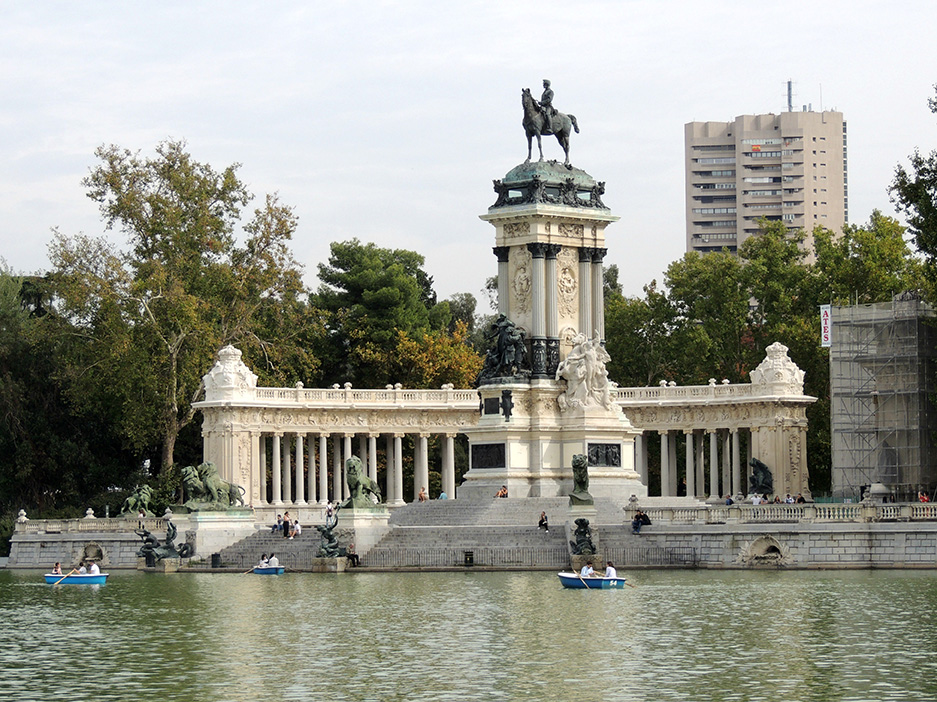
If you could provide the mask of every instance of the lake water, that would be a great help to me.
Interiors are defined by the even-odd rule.
[[[150,574],[116,571],[104,586],[45,586],[37,571],[0,571],[0,668],[0,700],[235,700],[273,702],[281,700],[681,700],[937,700],[937,571],[716,572],[712,571],[636,571],[629,574],[635,587],[619,591],[564,590],[551,573],[293,574],[278,577],[226,574]]]

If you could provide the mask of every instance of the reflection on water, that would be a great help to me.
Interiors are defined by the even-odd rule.
[[[937,626],[937,573],[890,571],[802,572],[635,572],[636,588],[620,591],[564,590],[552,573],[459,573],[254,576],[250,575],[113,573],[105,587],[47,586],[37,572],[0,572],[0,667],[0,700],[258,700],[604,700],[937,700]]]

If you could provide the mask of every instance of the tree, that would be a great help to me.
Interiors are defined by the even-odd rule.
[[[701,334],[699,341],[707,351],[705,356],[697,355],[688,360],[693,364],[687,367],[683,382],[688,383],[698,382],[705,383],[709,377],[739,381],[747,370],[744,365],[751,342],[748,323],[750,298],[742,272],[742,262],[727,250],[701,255],[695,252],[687,253],[684,258],[671,264],[668,268],[665,277],[670,303],[677,312],[677,322],[680,326],[695,325]]]
[[[919,290],[923,285],[923,271],[905,239],[906,229],[895,219],[884,215],[875,209],[866,225],[845,225],[840,236],[819,227],[814,232],[816,256],[815,273],[817,286],[815,304],[831,303],[847,305],[889,301],[894,294],[909,290]]]
[[[51,515],[64,508],[87,507],[94,496],[121,482],[134,464],[133,456],[122,448],[120,438],[114,434],[111,413],[82,417],[73,412],[63,388],[54,373],[55,342],[45,343],[34,331],[37,326],[47,324],[45,282],[41,277],[15,275],[0,263],[0,513],[8,513],[22,507]]]
[[[321,284],[314,299],[316,305],[327,313],[328,343],[322,357],[333,359],[333,363],[325,372],[326,382],[351,382],[372,387],[397,382],[390,368],[379,363],[379,359],[389,359],[398,342],[400,332],[410,335],[442,330],[448,326],[452,316],[448,302],[436,303],[436,296],[432,289],[432,279],[423,270],[424,258],[418,253],[401,249],[386,249],[354,240],[332,243],[329,262],[318,267]]]
[[[396,378],[405,388],[438,388],[450,382],[457,388],[471,388],[481,369],[483,361],[482,356],[471,348],[466,324],[460,320],[452,334],[445,330],[409,333],[399,330],[396,346],[389,350],[365,342],[361,349],[361,354],[373,367],[386,368],[390,377]]]
[[[90,198],[99,204],[107,229],[119,227],[128,239],[129,251],[118,250],[102,238],[56,236],[51,246],[56,314],[75,331],[60,364],[73,403],[90,415],[109,405],[120,407],[120,429],[129,445],[138,449],[155,442],[161,446],[162,469],[174,464],[174,446],[181,430],[194,420],[194,403],[202,391],[201,380],[219,347],[238,342],[250,363],[266,374],[276,376],[277,345],[296,336],[294,316],[302,311],[301,270],[286,246],[297,224],[293,212],[270,195],[245,227],[246,245],[238,247],[235,236],[243,208],[253,199],[237,176],[237,163],[219,172],[191,158],[183,142],[169,141],[159,144],[152,159],[111,145],[96,150],[100,162],[83,182]],[[316,360],[296,351],[292,364],[312,373]]]
[[[937,276],[937,149],[924,156],[917,148],[910,158],[910,171],[899,164],[896,168],[894,180],[890,188],[892,199],[899,211],[907,215],[909,228],[917,248],[926,258],[928,263],[927,272],[932,282]],[[928,99],[928,105],[932,113],[937,114],[937,97]]]
[[[656,280],[644,287],[645,298],[634,298],[611,294],[606,294],[606,345],[612,360],[608,363],[609,378],[623,386],[650,386],[662,380],[686,379],[689,374],[690,358],[708,356],[708,341],[698,325],[686,324],[665,293],[658,290]]]

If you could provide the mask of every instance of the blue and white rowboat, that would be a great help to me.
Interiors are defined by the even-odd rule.
[[[101,585],[105,584],[109,573],[91,574],[81,574],[77,573],[65,575],[50,573],[45,573],[44,577],[47,584],[72,584]]]
[[[265,575],[280,575],[284,574],[285,570],[285,566],[256,566],[252,569],[254,574]]]
[[[563,586],[567,588],[578,589],[623,589],[625,585],[626,579],[621,577],[612,578],[598,577],[581,577],[579,574],[571,572],[559,572],[558,576]]]

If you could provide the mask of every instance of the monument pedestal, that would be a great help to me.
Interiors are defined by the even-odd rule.
[[[346,533],[342,537],[342,542],[354,543],[356,552],[360,556],[366,554],[373,546],[377,544],[390,529],[388,525],[389,511],[382,505],[377,505],[373,508],[349,508],[338,510],[338,528]]]
[[[509,498],[566,496],[573,490],[572,457],[579,453],[589,457],[589,491],[594,497],[627,501],[630,495],[647,496],[647,489],[634,469],[634,436],[638,434],[618,407],[568,407],[564,412],[556,400],[566,391],[566,383],[545,378],[528,383],[490,384],[479,388],[483,413],[476,427],[467,430],[470,448],[470,467],[457,491],[457,498],[478,501],[490,500],[502,485],[507,485]]]
[[[317,557],[312,559],[312,572],[317,573],[335,573],[344,572],[348,567],[348,559],[344,557],[325,558]]]

